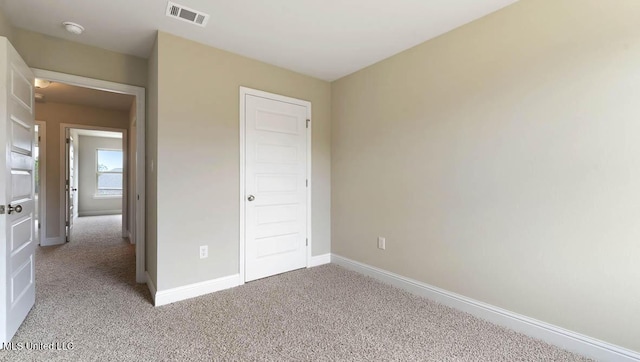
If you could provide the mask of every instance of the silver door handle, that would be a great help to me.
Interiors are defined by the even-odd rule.
[[[21,213],[23,208],[21,207],[23,206],[19,205],[15,206],[15,207],[10,204],[8,206],[8,214],[11,214],[12,212]]]
[[[249,202],[250,200],[250,202],[255,200],[255,196],[253,195],[249,195],[247,199]]]

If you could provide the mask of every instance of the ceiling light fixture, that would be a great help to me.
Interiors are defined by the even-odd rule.
[[[41,89],[47,88],[52,83],[48,80],[40,79],[41,78],[36,78],[34,84],[36,88]]]
[[[62,23],[62,24],[68,32],[73,33],[71,34],[79,35],[83,33],[85,29],[84,28],[84,27],[76,23],[67,21]]]

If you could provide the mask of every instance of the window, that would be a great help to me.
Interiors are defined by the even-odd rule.
[[[123,152],[120,150],[115,150],[97,149],[97,185],[96,196],[121,196],[123,193]]]

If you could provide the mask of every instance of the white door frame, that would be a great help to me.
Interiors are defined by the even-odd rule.
[[[127,129],[121,128],[94,126],[78,124],[60,123],[60,158],[61,162],[60,183],[61,187],[60,200],[65,202],[60,202],[60,215],[67,215],[68,212],[67,207],[66,181],[67,173],[66,163],[68,163],[66,151],[67,146],[66,141],[67,129],[77,129],[103,131],[121,133],[122,135],[123,167],[123,184],[122,207],[122,236],[126,237],[125,228],[129,213],[127,200],[132,193],[125,181],[128,179],[128,140]],[[60,230],[66,230],[65,219],[61,217],[60,224]],[[79,150],[75,150],[77,159]],[[69,185],[70,191],[73,185]],[[64,234],[60,237],[64,238]]]
[[[311,102],[249,88],[241,86],[239,91],[240,97],[239,136],[240,150],[240,186],[239,201],[240,209],[239,218],[240,234],[239,257],[239,266],[240,284],[245,284],[245,247],[246,243],[245,232],[245,204],[246,200],[245,179],[245,168],[246,164],[245,155],[246,130],[245,117],[245,99],[247,95],[251,95],[264,98],[298,105],[306,107],[307,111],[307,120],[310,122],[312,118]],[[307,179],[310,183],[306,189],[307,205],[306,217],[307,225],[307,236],[308,242],[306,260],[306,267],[310,267],[312,248],[312,221],[311,214],[312,166],[312,128],[309,123],[309,130],[307,133]]]
[[[38,206],[39,210],[38,215],[38,222],[40,225],[38,232],[39,237],[38,244],[40,245],[42,241],[46,238],[46,164],[46,149],[47,145],[46,140],[46,122],[36,120],[35,122],[39,128],[38,134],[40,138],[39,147],[39,152],[38,171],[39,181]]]
[[[146,283],[145,256],[145,248],[146,240],[145,236],[146,216],[145,207],[146,203],[145,182],[145,136],[146,132],[145,111],[146,104],[145,89],[141,87],[95,79],[86,77],[39,69],[32,68],[35,77],[52,81],[88,88],[124,94],[134,95],[136,98],[136,117],[137,121],[136,144],[136,173],[135,190],[131,190],[132,197],[138,198],[138,207],[136,207],[136,240],[134,241],[136,246],[136,281],[139,283]]]

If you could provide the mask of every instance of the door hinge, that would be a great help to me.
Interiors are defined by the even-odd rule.
[[[42,224],[38,223],[38,229],[41,229],[41,225]]]
[[[66,143],[69,144],[70,142],[70,138],[66,138]]]
[[[306,238],[306,246],[308,246],[309,242],[308,243],[308,238]]]
[[[70,224],[67,220],[65,223],[65,227],[66,225],[67,227],[71,225]]]
[[[38,136],[38,142],[41,142],[41,136]]]
[[[307,178],[306,180],[306,186],[307,188],[309,186],[309,182]]]
[[[140,196],[138,194],[137,196],[137,200],[140,200]]]
[[[309,128],[309,125],[311,121],[312,120],[308,119],[306,121],[306,128]]]
[[[5,214],[5,207],[4,205],[0,205],[0,214]]]

